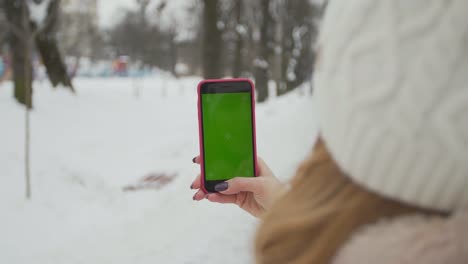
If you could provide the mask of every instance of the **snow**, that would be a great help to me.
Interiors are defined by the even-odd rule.
[[[0,84],[0,176],[0,263],[33,263],[37,264],[74,263],[247,263],[253,262],[252,241],[258,221],[234,206],[213,204],[206,201],[196,202],[192,200],[193,191],[188,188],[200,169],[190,161],[198,152],[198,138],[195,88],[199,78],[172,79],[168,77],[155,76],[139,79],[139,97],[134,96],[134,80],[130,78],[75,79],[76,96],[63,89],[53,90],[47,82],[35,83],[34,101],[35,107],[31,115],[31,153],[32,201],[26,201],[24,197],[24,144],[24,109],[13,100],[11,82]],[[312,98],[295,92],[279,98],[273,98],[257,107],[257,132],[258,152],[282,180],[290,179],[298,164],[310,150],[317,133]],[[175,180],[159,190],[146,190],[124,193],[122,188],[149,173],[178,174]]]
[[[50,0],[44,0],[39,3],[35,3],[34,1],[27,1],[28,8],[30,13],[30,17],[33,22],[40,27],[44,26],[42,25],[46,17],[50,1]]]
[[[179,75],[187,75],[190,71],[190,69],[188,65],[187,64],[181,63],[180,62],[175,65],[175,72]]]
[[[248,30],[245,25],[239,24],[237,24],[236,27],[236,32],[241,35],[244,36],[246,36],[248,32]]]
[[[254,62],[253,63],[254,66],[258,68],[265,69],[267,69],[269,65],[269,63],[265,60],[261,58],[255,58]]]
[[[295,81],[296,79],[295,69],[297,65],[297,60],[293,58],[292,57],[289,61],[287,69],[287,77],[288,81]]]

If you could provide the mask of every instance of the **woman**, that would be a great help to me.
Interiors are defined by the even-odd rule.
[[[216,186],[220,193],[206,195],[199,190],[194,196],[195,200],[207,199],[213,202],[234,203],[250,213],[264,220],[258,231],[255,244],[257,263],[468,263],[468,105],[468,2],[463,0],[443,1],[417,1],[333,0],[329,4],[323,23],[320,39],[320,57],[315,75],[316,98],[321,134],[311,156],[302,163],[288,188],[279,183],[263,161],[259,160],[261,177],[253,178],[236,178]],[[197,178],[191,187],[200,188]]]

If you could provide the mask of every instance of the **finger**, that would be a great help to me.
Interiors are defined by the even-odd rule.
[[[205,198],[206,197],[206,193],[203,192],[203,190],[199,190],[194,194],[193,199],[193,200],[198,201],[199,201]]]
[[[192,189],[199,189],[201,186],[201,181],[200,177],[201,177],[199,173],[192,183],[190,187]]]
[[[200,164],[201,160],[200,161],[200,156],[198,155],[199,156],[195,156],[192,160],[193,163]]]
[[[220,183],[215,186],[215,190],[223,194],[236,194],[240,192],[252,192],[258,194],[262,193],[264,187],[263,185],[264,179],[260,178],[248,177],[250,178],[242,177],[237,177],[232,179],[225,182]]]
[[[257,157],[258,167],[258,176],[262,176],[273,175],[273,173],[272,171],[261,157]]]
[[[213,194],[208,194],[206,198],[207,199],[212,202],[225,204],[230,203],[236,204],[236,195],[226,195],[215,193],[211,193]]]

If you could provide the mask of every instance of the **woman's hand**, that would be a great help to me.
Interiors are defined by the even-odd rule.
[[[201,183],[200,179],[200,175],[198,175],[191,185],[191,189],[199,189],[192,198],[197,201],[206,199],[212,202],[237,204],[241,208],[257,218],[264,212],[270,208],[275,199],[283,193],[286,189],[285,185],[280,182],[274,175],[271,170],[261,158],[258,158],[258,165],[259,173],[258,177],[237,177],[216,185],[215,190],[219,192],[206,194],[200,188]],[[199,155],[193,159],[194,163],[200,164]]]

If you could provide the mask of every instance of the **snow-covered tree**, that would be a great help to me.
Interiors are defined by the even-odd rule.
[[[304,82],[309,80],[312,73],[315,55],[313,49],[316,37],[318,33],[318,21],[321,16],[321,6],[308,0],[299,0],[295,1],[283,1],[284,12],[281,19],[283,34],[281,41],[281,53],[282,83],[278,88],[278,96],[294,89]]]

